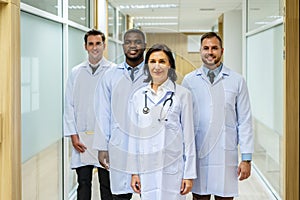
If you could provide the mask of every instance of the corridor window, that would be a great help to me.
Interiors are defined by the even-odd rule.
[[[89,27],[91,23],[90,22],[90,14],[88,13],[93,13],[91,7],[90,1],[86,0],[82,1],[83,0],[69,0],[68,11],[68,19],[79,24],[84,26]]]
[[[33,0],[21,0],[22,3],[29,5],[35,8],[37,8],[44,11],[48,12],[55,15],[59,15],[61,13],[62,7],[62,1],[54,0],[37,0],[39,1]]]
[[[115,21],[116,17],[116,9],[109,4],[108,5],[108,36],[112,38],[115,38],[116,32],[116,19]]]
[[[283,1],[279,0],[267,0],[263,1],[253,0],[248,0],[247,3],[247,30],[248,32],[264,26],[267,26],[279,20],[283,20]]]

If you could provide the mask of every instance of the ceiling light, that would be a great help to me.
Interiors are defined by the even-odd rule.
[[[201,8],[198,10],[203,11],[215,11],[217,9],[213,8]]]
[[[269,16],[266,18],[277,19],[283,18],[283,16]]]
[[[158,19],[178,19],[178,17],[176,16],[146,16],[144,17],[133,17],[133,19],[138,20],[142,20],[155,19],[153,20]]]
[[[80,9],[85,9],[87,8],[83,5],[79,6],[81,5],[69,5],[68,8],[71,9],[75,9],[73,10]]]
[[[179,6],[176,4],[142,4],[140,5],[120,5],[119,8],[122,9],[147,9],[151,8],[149,9],[160,8],[176,8]]]
[[[174,26],[179,24],[176,22],[156,22],[158,23],[154,22],[145,23],[139,22],[141,23],[135,23],[136,26],[164,26],[162,25],[173,26]]]
[[[261,9],[259,8],[250,8],[251,11],[259,11]]]
[[[259,22],[255,22],[255,24],[260,25],[265,25],[271,23],[269,22],[261,21]]]

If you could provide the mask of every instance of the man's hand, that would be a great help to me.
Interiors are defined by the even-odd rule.
[[[180,194],[183,195],[184,195],[190,192],[192,188],[193,184],[193,180],[191,179],[183,179],[181,185]]]
[[[109,156],[108,151],[98,151],[98,159],[100,164],[107,170],[109,170]]]
[[[139,175],[135,174],[133,174],[131,180],[131,186],[135,193],[140,194],[141,192],[141,185]]]
[[[241,181],[246,179],[250,176],[251,172],[251,162],[243,161],[239,164],[238,168],[238,172],[239,180]]]
[[[73,146],[78,152],[83,153],[84,153],[87,148],[84,144],[80,142],[78,134],[73,134],[75,135],[71,135],[72,144]]]

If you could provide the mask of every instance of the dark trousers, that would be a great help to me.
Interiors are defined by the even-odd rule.
[[[211,196],[212,195],[201,195],[193,193],[193,200],[210,200]],[[224,197],[216,196],[216,195],[214,196],[215,200],[233,200],[233,197]]]
[[[94,166],[90,165],[86,166],[76,168],[78,186],[77,191],[77,200],[91,200],[92,180],[92,178]],[[102,168],[98,168],[98,175],[100,187],[100,195],[102,200],[113,200],[112,195],[110,189],[109,172],[106,170]]]
[[[127,193],[129,194],[123,194],[115,195],[114,193],[113,197],[113,200],[130,200],[132,197],[132,193]]]

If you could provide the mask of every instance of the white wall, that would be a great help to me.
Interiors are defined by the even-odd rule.
[[[223,40],[224,54],[223,58],[224,60],[224,64],[228,67],[241,74],[242,74],[242,11],[240,10],[233,10],[235,11],[231,11],[224,13],[223,24]]]

